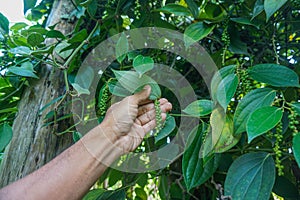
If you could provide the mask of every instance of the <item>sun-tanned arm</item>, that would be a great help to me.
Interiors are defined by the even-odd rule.
[[[103,173],[109,165],[114,162],[117,158],[126,153],[134,150],[141,142],[146,133],[155,128],[155,115],[154,104],[148,100],[151,88],[146,86],[140,93],[127,97],[121,101],[111,106],[103,122],[99,125],[90,131],[80,140],[44,166],[36,171],[21,179],[5,187],[0,190],[0,199],[7,200],[37,200],[46,199],[65,200],[81,199],[88,190]],[[163,121],[166,117],[166,112],[171,111],[172,105],[165,99],[160,99]]]

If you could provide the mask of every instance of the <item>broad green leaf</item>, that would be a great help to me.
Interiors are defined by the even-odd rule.
[[[87,30],[86,29],[82,29],[82,30],[76,33],[72,38],[68,40],[68,43],[72,44],[73,43],[80,43],[85,40],[88,36]]]
[[[268,106],[270,106],[275,98],[276,92],[270,88],[259,88],[254,90],[253,90],[246,95],[239,103],[234,114],[234,125],[235,135],[239,134],[245,131],[246,131],[246,123],[251,113],[255,110],[261,107]]]
[[[212,101],[210,100],[198,100],[196,101],[195,101],[190,104],[184,109],[182,111],[189,115],[197,117],[199,117],[207,115],[211,113],[214,106]]]
[[[217,92],[219,85],[223,78],[224,78],[229,75],[234,74],[236,67],[236,65],[230,65],[225,67],[224,67],[217,71],[214,75],[211,81],[211,95],[213,100],[216,101],[217,101]]]
[[[139,200],[145,200],[149,199],[147,198],[148,196],[146,192],[144,191],[145,190],[139,187],[136,187],[135,190],[136,196],[137,196]]]
[[[300,117],[300,103],[298,102],[294,103],[291,104],[293,108]]]
[[[78,141],[83,137],[81,133],[76,131],[73,131],[72,136],[74,142],[77,142]]]
[[[213,149],[215,153],[221,153],[225,152],[235,146],[239,141],[242,135],[234,136],[234,132],[233,119],[230,115],[226,115],[226,120],[222,130],[222,132],[215,145]]]
[[[235,74],[231,74],[223,78],[218,86],[217,93],[217,99],[220,104],[226,111],[227,107],[235,93],[238,85],[238,78]]]
[[[125,97],[131,95],[131,93],[123,87],[122,86],[121,84],[118,84],[116,80],[112,80],[114,81],[110,81],[108,84],[109,89],[110,93],[116,96]]]
[[[251,153],[245,154],[239,157],[233,162],[228,171],[225,182],[224,186],[226,196],[230,196],[234,200],[268,200],[271,194],[272,188],[274,184],[275,180],[275,166],[273,158],[268,154],[264,152],[260,152],[256,153]]]
[[[170,3],[163,7],[156,10],[157,11],[159,11],[165,13],[174,14],[176,16],[191,16],[191,13],[188,8],[185,7],[177,4]]]
[[[15,67],[15,66],[8,68],[8,72],[17,75],[25,77],[39,78],[34,72],[35,72],[33,68],[33,66],[31,62],[25,62],[23,63],[22,63],[20,67]]]
[[[268,21],[272,15],[282,7],[287,1],[288,0],[264,0],[264,7],[266,14],[266,21]]]
[[[128,51],[129,47],[128,40],[125,34],[123,32],[117,42],[116,47],[116,57],[119,63],[121,63],[126,57],[126,55]]]
[[[175,118],[169,115],[168,115],[165,122],[163,127],[158,133],[155,137],[155,143],[156,143],[162,139],[166,137],[175,129],[176,125]]]
[[[114,73],[119,83],[130,92],[133,93],[138,92],[146,85],[150,85],[151,87],[150,99],[153,100],[154,100],[160,97],[161,95],[161,91],[159,85],[153,79],[146,75],[145,74],[140,77],[138,73],[133,71],[119,71],[113,70]]]
[[[111,169],[109,173],[109,175],[108,186],[111,187],[115,185],[118,181],[123,179],[124,177],[122,176],[124,176],[122,172],[118,170],[115,169]]]
[[[43,43],[45,39],[44,38],[40,33],[31,33],[27,38],[27,42],[33,47],[38,45],[42,43],[42,41]]]
[[[159,195],[162,200],[168,200],[169,198],[169,189],[168,176],[167,176],[163,174],[159,177],[159,185],[158,187],[159,191]]]
[[[62,42],[61,42],[56,46],[54,50],[58,55],[64,59],[68,58],[71,54],[73,50],[72,49],[68,50],[63,50],[67,47],[71,45],[65,41],[64,41]]]
[[[13,54],[28,55],[30,55],[31,51],[29,47],[23,46],[20,46],[10,49],[10,52]]]
[[[240,24],[249,25],[256,27],[258,29],[259,29],[259,25],[257,25],[254,23],[250,21],[250,19],[242,17],[237,17],[239,18],[230,18],[230,20]]]
[[[280,121],[282,117],[283,113],[282,109],[281,109],[277,107],[269,106],[265,106],[267,107],[262,107],[257,109],[253,112],[251,114],[248,120],[247,119],[246,127],[248,138],[248,143],[249,143],[255,138],[265,133],[275,127]]]
[[[190,134],[190,135],[187,143],[191,145],[186,146],[183,156],[182,165],[183,176],[188,190],[189,190],[202,184],[208,180],[216,170],[219,164],[219,155],[211,155],[209,161],[205,163],[204,162],[203,158],[199,156],[200,149],[203,142],[203,133],[204,135],[207,127],[203,124],[195,127]]]
[[[82,87],[78,84],[77,83],[73,83],[71,84],[76,91],[77,91],[79,97],[81,94],[85,94],[89,95],[90,93],[91,92],[87,89]]]
[[[8,145],[12,138],[13,134],[12,127],[6,123],[0,125],[0,152]]]
[[[293,153],[296,161],[299,167],[300,167],[300,133],[297,133],[293,138]]]
[[[188,47],[194,43],[204,38],[211,33],[211,32],[214,28],[214,26],[213,25],[209,25],[202,22],[197,22],[190,25],[185,29],[184,36],[184,41],[186,46]]]
[[[264,4],[263,0],[256,0],[253,10],[252,17],[251,21],[252,20],[261,13],[264,9]]]
[[[9,22],[7,18],[0,12],[0,32],[2,32],[4,34],[8,34],[9,32]]]
[[[226,10],[224,9],[219,5],[209,2],[208,2],[204,8],[205,12],[200,12],[198,19],[201,21],[204,21],[208,23],[215,23],[223,21],[227,16]]]
[[[139,74],[141,76],[145,73],[153,69],[154,65],[154,60],[150,57],[147,56],[145,57],[141,55],[139,55],[135,57],[133,61],[133,66],[134,68]]]
[[[299,192],[296,185],[293,183],[287,178],[283,176],[277,176],[275,182],[274,186],[272,190],[274,193],[285,199],[293,200],[297,200],[297,199],[299,196]]]
[[[185,1],[188,6],[188,8],[192,14],[195,19],[197,19],[199,14],[199,8],[195,1],[193,0],[185,0]]]
[[[27,10],[34,8],[35,4],[36,6],[37,0],[23,0],[24,6],[24,10],[23,11],[25,16]]]
[[[103,193],[106,191],[103,189],[98,188],[100,189],[95,189],[91,190],[84,196],[82,200],[94,200],[98,198],[96,197],[98,197]]]
[[[298,87],[299,85],[299,78],[297,74],[292,70],[287,67],[281,65],[275,64],[258,64],[249,69],[248,70],[250,77],[257,81],[269,84],[270,85],[277,87]]]
[[[60,31],[54,30],[50,30],[52,31],[48,31],[46,35],[47,38],[56,38],[65,39],[65,36]]]
[[[94,79],[95,75],[93,68],[89,66],[86,67],[81,69],[77,74],[75,78],[75,83],[76,83],[82,87],[86,89],[89,89]]]
[[[124,189],[119,189],[117,190],[108,190],[101,194],[100,195],[96,200],[125,200],[126,198],[126,194]]]

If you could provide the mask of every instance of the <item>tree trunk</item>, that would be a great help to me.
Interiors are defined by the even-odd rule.
[[[10,144],[6,148],[4,157],[1,164],[0,171],[0,188],[23,177],[39,168],[59,154],[66,148],[72,144],[72,138],[69,134],[57,137],[54,133],[65,129],[71,125],[72,121],[71,119],[66,121],[58,122],[57,126],[51,126],[43,127],[45,114],[51,109],[53,109],[53,105],[40,115],[39,114],[39,110],[46,104],[53,99],[62,95],[65,91],[65,85],[62,71],[58,69],[55,69],[50,66],[42,66],[39,74],[40,78],[39,80],[30,82],[30,87],[27,87],[24,92],[19,105],[19,111],[13,125],[13,138]],[[66,34],[72,31],[74,27],[74,23],[61,19],[61,15],[69,14],[74,10],[74,6],[72,5],[70,0],[55,0],[53,6],[51,13],[48,19],[47,25],[53,25],[57,23],[56,29]],[[70,113],[70,106],[69,106],[62,109],[58,115],[62,115]]]

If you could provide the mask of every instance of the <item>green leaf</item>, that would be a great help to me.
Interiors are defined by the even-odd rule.
[[[10,30],[14,31],[18,31],[28,26],[27,24],[23,22],[18,22],[20,23],[15,23],[14,25],[10,27]]]
[[[260,65],[256,65],[249,69],[248,70],[250,77],[257,81],[271,85],[277,87],[298,87],[299,85],[299,79],[297,74],[292,70],[287,67],[281,65],[275,64],[258,64]]]
[[[114,81],[110,81],[108,84],[109,90],[109,92],[112,94],[117,96],[124,97],[131,95],[131,93],[123,87],[122,88],[121,84],[117,84],[117,81],[116,80],[112,80]]]
[[[25,77],[39,78],[34,72],[35,72],[33,68],[33,66],[31,62],[25,62],[23,63],[22,63],[20,67],[15,67],[15,66],[8,68],[8,72],[17,75]]]
[[[114,190],[109,190],[103,193],[99,196],[98,197],[96,200],[125,200],[126,198],[126,194],[124,189],[120,189],[118,190],[112,191]]]
[[[68,40],[68,43],[72,44],[73,43],[80,43],[85,40],[88,36],[87,31],[86,29],[82,29],[82,30],[78,32],[73,36],[72,37],[72,38]]]
[[[44,38],[40,33],[31,33],[27,38],[27,42],[33,47],[34,47],[42,43],[42,41],[43,43],[45,39]]]
[[[268,200],[270,196],[272,188],[274,184],[275,180],[275,165],[272,157],[268,154],[264,152],[257,153],[249,153],[241,156],[236,159],[231,165],[227,174],[224,186],[226,196],[231,196],[232,199],[237,200]]]
[[[139,187],[136,187],[135,190],[136,195],[139,199],[140,200],[145,200],[149,199],[147,198],[148,196],[146,192],[144,191],[145,190]]]
[[[230,18],[230,20],[240,24],[249,25],[256,27],[258,29],[259,29],[259,25],[257,25],[254,23],[250,21],[250,19],[242,17],[237,17],[239,18]]]
[[[13,54],[28,55],[30,55],[31,51],[29,47],[23,46],[20,46],[10,49],[10,52]]]
[[[176,16],[191,16],[191,13],[188,8],[185,7],[177,4],[170,3],[163,7],[156,10],[157,11],[159,11],[165,13],[174,14]]]
[[[182,111],[189,115],[197,117],[199,117],[207,115],[211,113],[214,106],[212,101],[210,100],[198,100],[196,101],[195,101],[190,104],[183,110]]]
[[[274,193],[285,199],[293,200],[297,200],[299,196],[299,192],[295,184],[294,184],[287,178],[283,176],[277,176],[276,179],[275,183],[272,190]]]
[[[24,10],[23,11],[25,16],[27,10],[34,8],[36,4],[37,0],[23,0],[24,6]]]
[[[55,30],[50,30],[52,31],[49,31],[46,33],[46,37],[49,38],[56,38],[65,39],[65,38],[64,34],[59,31]]]
[[[169,191],[168,176],[167,176],[163,174],[159,177],[159,185],[158,187],[159,191],[159,195],[162,200],[166,200],[170,199],[169,196]]]
[[[265,106],[267,107],[262,107],[255,110],[250,116],[247,122],[246,127],[248,138],[248,143],[249,143],[255,138],[265,133],[275,127],[280,121],[282,117],[283,113],[282,109],[281,109],[277,107],[269,106]]]
[[[226,120],[219,138],[218,138],[216,143],[213,149],[215,153],[221,153],[225,152],[235,146],[239,141],[242,135],[234,136],[234,132],[233,119],[230,115],[226,115]]]
[[[197,22],[192,24],[187,27],[184,33],[184,41],[186,46],[188,47],[194,43],[204,38],[211,33],[214,28],[214,26],[212,25],[208,25],[202,22]]]
[[[294,103],[291,104],[293,108],[300,117],[300,103],[298,102]]]
[[[206,130],[206,126],[204,124],[195,127],[190,134],[187,144],[191,144],[186,147],[183,156],[182,165],[182,169],[185,182],[188,190],[189,190],[202,184],[208,180],[216,170],[219,164],[219,155],[211,155],[211,156],[208,162],[204,163],[203,157],[202,159],[199,154],[200,150],[203,140],[203,135]]]
[[[299,168],[300,166],[300,133],[297,133],[293,138],[293,153],[296,161],[298,165]]]
[[[73,50],[74,49],[67,50],[63,50],[69,46],[71,45],[65,41],[64,41],[62,42],[61,42],[56,46],[54,50],[58,55],[64,59],[68,58],[71,54]]]
[[[135,57],[133,61],[133,66],[134,68],[139,74],[141,76],[145,73],[153,69],[154,65],[154,60],[150,57],[146,56],[148,57],[141,56],[143,55],[139,55]]]
[[[217,71],[214,75],[211,81],[211,94],[213,101],[217,101],[217,97],[218,91],[217,92],[220,83],[225,77],[229,75],[234,74],[236,67],[236,65],[230,65],[225,67],[224,67]]]
[[[264,9],[264,4],[263,0],[257,0],[255,3],[253,10],[252,19],[250,20],[252,20],[261,13]]]
[[[81,133],[76,131],[73,131],[72,136],[74,142],[77,142],[78,141],[83,137]]]
[[[235,135],[239,134],[245,131],[246,131],[246,123],[251,113],[255,110],[261,107],[268,106],[270,106],[275,98],[276,92],[270,88],[259,88],[254,90],[253,90],[246,95],[239,103],[234,114],[234,125]]]
[[[103,189],[94,189],[92,190],[91,190],[84,196],[82,200],[94,200],[98,198],[96,197],[98,197],[103,193],[106,191]]]
[[[7,18],[0,12],[0,32],[2,32],[4,34],[8,34],[9,32],[9,22]]]
[[[75,78],[75,83],[76,83],[82,87],[82,88],[89,89],[93,81],[95,76],[93,68],[89,66],[88,66],[84,68],[80,68],[82,69],[77,74]]]
[[[204,21],[208,23],[215,23],[223,21],[227,16],[226,10],[224,9],[219,5],[209,2],[208,2],[204,8],[205,12],[200,12],[198,19],[201,21]]]
[[[265,0],[264,3],[264,7],[266,14],[266,21],[268,21],[272,15],[284,5],[287,1],[288,0]]]
[[[12,138],[13,134],[12,127],[6,123],[0,125],[0,152],[8,145]]]
[[[151,87],[151,91],[149,99],[154,100],[160,97],[161,95],[161,91],[159,85],[153,79],[146,75],[145,74],[140,77],[138,73],[133,71],[119,71],[113,70],[114,73],[116,77],[120,84],[130,92],[133,93],[139,92],[145,85],[150,85]]]
[[[90,93],[91,92],[87,89],[82,87],[78,84],[77,83],[73,83],[71,84],[76,91],[77,91],[78,95],[79,96],[83,94],[87,94],[88,96]]]
[[[165,122],[163,127],[158,133],[155,137],[155,143],[156,143],[162,139],[166,137],[175,129],[176,125],[175,118],[169,115],[168,115]]]
[[[238,85],[238,78],[235,74],[231,74],[227,76],[226,76],[220,83],[217,90],[217,99],[220,104],[226,111],[227,107],[235,93]]]
[[[199,8],[197,4],[196,4],[194,0],[185,0],[185,1],[188,6],[188,8],[192,14],[195,19],[197,19],[199,14]]]
[[[116,47],[116,57],[119,63],[121,63],[126,57],[129,47],[128,40],[125,34],[123,32],[117,42]]]

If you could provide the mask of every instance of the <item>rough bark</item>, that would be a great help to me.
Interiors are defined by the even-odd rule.
[[[62,71],[58,69],[55,69],[50,66],[43,66],[39,72],[40,80],[30,82],[30,87],[27,87],[23,94],[19,106],[19,111],[13,125],[13,131],[14,135],[10,145],[6,148],[4,158],[2,161],[0,169],[0,188],[12,182],[21,178],[44,165],[60,153],[66,148],[72,144],[72,139],[70,135],[56,136],[54,133],[67,127],[69,127],[72,122],[71,120],[59,122],[55,127],[53,126],[42,127],[44,123],[43,119],[45,116],[46,111],[41,115],[39,115],[39,110],[46,104],[53,99],[62,95],[65,91],[65,85]],[[70,0],[55,0],[53,6],[52,10],[47,23],[50,26],[58,23],[56,29],[66,34],[72,31],[74,27],[74,22],[61,19],[61,16],[72,12],[75,9]],[[59,115],[70,113],[70,106],[60,111]],[[52,105],[48,110],[53,109]]]

